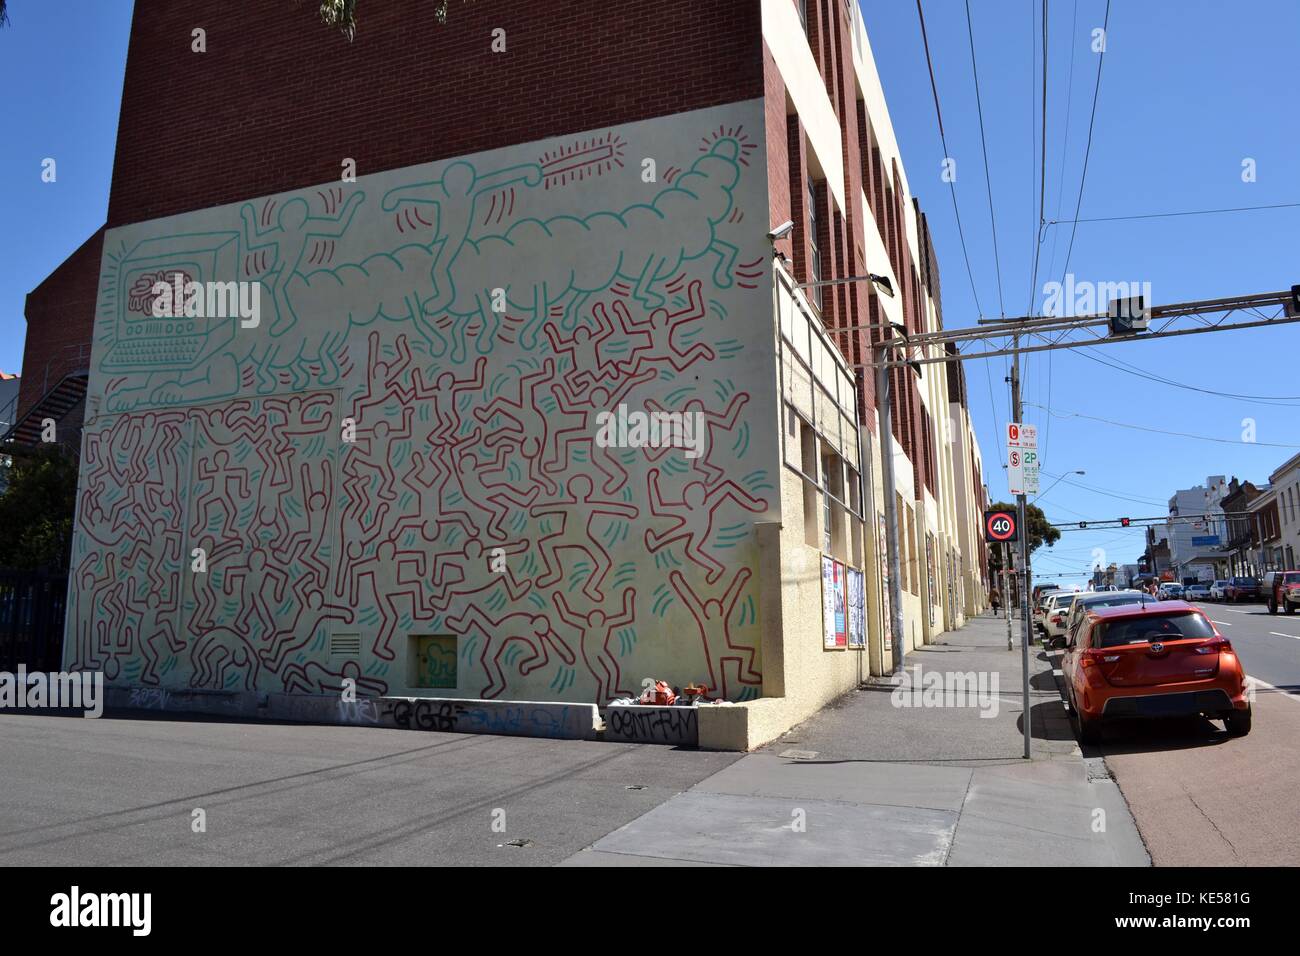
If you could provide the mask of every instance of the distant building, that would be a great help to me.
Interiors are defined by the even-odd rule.
[[[1300,453],[1285,462],[1270,475],[1270,484],[1275,491],[1277,512],[1280,519],[1280,540],[1278,546],[1281,552],[1280,561],[1288,569],[1296,568],[1296,556],[1300,553]]]
[[[1269,485],[1247,505],[1247,514],[1250,522],[1251,542],[1247,555],[1252,574],[1259,574],[1269,570],[1284,569],[1291,566],[1287,561],[1282,545],[1281,523],[1276,489]]]
[[[1188,581],[1211,581],[1227,572],[1227,531],[1221,501],[1229,489],[1226,476],[1208,476],[1204,485],[1176,491],[1169,501],[1169,520],[1166,525],[1171,565],[1178,580]]]
[[[1228,576],[1251,576],[1258,573],[1258,569],[1253,567],[1250,558],[1250,550],[1258,544],[1256,529],[1249,510],[1250,503],[1262,494],[1261,490],[1250,481],[1239,482],[1235,477],[1229,483],[1229,491],[1220,502],[1225,516],[1228,554]]]

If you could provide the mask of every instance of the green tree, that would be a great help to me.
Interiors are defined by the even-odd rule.
[[[351,41],[355,35],[356,25],[356,12],[357,0],[320,0],[319,13],[321,20],[325,25],[338,29]],[[447,22],[450,0],[436,0],[433,9],[434,15],[440,24]],[[7,0],[0,0],[0,26],[8,25]]]
[[[354,38],[357,23],[356,18],[357,0],[320,0],[319,11],[320,19],[326,26],[339,29],[350,41]],[[447,22],[450,0],[436,0],[433,6],[434,16],[441,25]],[[0,0],[1,8],[4,0]]]
[[[0,567],[19,570],[64,570],[68,567],[76,494],[78,463],[76,452],[55,444],[37,446],[34,450],[14,450],[8,471],[7,484],[0,499]]]

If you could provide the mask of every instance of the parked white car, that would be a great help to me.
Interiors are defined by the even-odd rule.
[[[1227,599],[1226,590],[1231,581],[1224,579],[1213,581],[1209,589],[1209,596],[1211,600],[1222,601]]]
[[[1184,588],[1182,584],[1171,582],[1166,582],[1160,586],[1158,596],[1160,600],[1177,600],[1184,598]]]
[[[1211,590],[1210,585],[1203,583],[1197,583],[1186,587],[1183,592],[1182,599],[1190,602],[1203,601],[1209,601]]]
[[[1065,638],[1073,634],[1081,619],[1087,615],[1090,609],[1144,603],[1152,600],[1150,596],[1136,590],[1117,590],[1113,591],[1099,592],[1091,594],[1082,594],[1077,597],[1073,604],[1065,625]]]
[[[1045,610],[1043,630],[1046,638],[1050,642],[1052,638],[1064,635],[1074,603],[1084,593],[1091,595],[1095,592],[1070,592],[1061,594],[1054,594],[1050,600],[1051,602]]]

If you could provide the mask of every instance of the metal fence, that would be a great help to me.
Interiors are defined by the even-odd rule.
[[[13,673],[21,663],[29,671],[50,672],[60,670],[68,577],[64,574],[51,574],[43,572],[0,570],[0,671]]]

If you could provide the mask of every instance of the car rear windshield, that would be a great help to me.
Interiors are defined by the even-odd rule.
[[[1192,638],[1208,638],[1214,636],[1213,628],[1204,616],[1192,612],[1173,615],[1150,615],[1132,619],[1104,622],[1100,625],[1099,646],[1108,647]]]
[[[1233,583],[1238,586],[1244,586],[1249,587],[1258,586],[1258,581],[1253,578],[1234,578]]]
[[[1086,608],[1096,608],[1111,607],[1142,603],[1144,598],[1140,595],[1117,595],[1110,597],[1091,599],[1086,602]]]
[[[1288,573],[1283,576],[1282,583],[1287,584],[1300,583],[1300,573]]]

